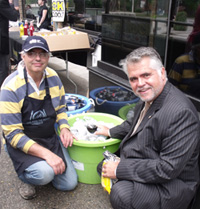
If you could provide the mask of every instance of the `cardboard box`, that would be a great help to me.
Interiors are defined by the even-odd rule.
[[[76,32],[76,34],[72,34],[60,35],[62,33],[58,31],[54,31],[52,32],[35,32],[34,35],[38,35],[41,36],[46,39],[47,42],[49,46],[51,52],[60,51],[72,50],[83,49],[90,49],[88,34],[83,32]]]
[[[10,26],[9,31],[16,31],[20,32],[20,27],[11,27]]]

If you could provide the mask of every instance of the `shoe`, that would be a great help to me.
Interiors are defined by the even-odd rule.
[[[34,198],[35,196],[36,198],[36,193],[35,186],[28,184],[27,184],[23,182],[22,181],[20,188],[19,187],[19,192],[22,198],[26,200],[29,200]]]

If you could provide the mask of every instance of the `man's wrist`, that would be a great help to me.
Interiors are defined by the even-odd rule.
[[[69,128],[65,127],[64,127],[60,129],[62,130],[61,131],[65,129],[70,132]]]
[[[66,124],[63,124],[59,126],[60,130],[64,129],[62,128],[67,128],[69,131],[70,127],[70,126]]]

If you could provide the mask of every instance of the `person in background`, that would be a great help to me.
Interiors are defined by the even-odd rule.
[[[26,8],[26,17],[28,18],[35,19],[35,17],[32,11],[32,9],[30,5],[27,5]]]
[[[68,17],[69,15],[69,21],[70,27],[74,27],[74,13],[73,12],[69,12]]]
[[[189,52],[190,51],[192,47],[192,43],[194,38],[196,34],[200,32],[200,5],[199,5],[196,11],[193,25],[193,29],[191,33],[189,34],[186,46],[186,52]]]
[[[37,27],[40,29],[48,29],[48,27],[50,24],[48,17],[48,8],[45,4],[46,0],[38,0],[38,4],[40,7],[39,6],[38,16],[38,20]]]
[[[9,21],[17,21],[18,15],[18,11],[11,7],[8,0],[0,0],[0,88],[4,80],[8,75],[9,69]]]
[[[6,147],[9,155],[13,163],[16,172],[19,178],[22,182],[19,192],[22,198],[27,199],[31,199],[36,196],[35,185],[45,185],[51,182],[56,189],[63,191],[73,190],[77,184],[77,175],[66,148],[73,145],[73,136],[69,130],[66,111],[65,95],[64,88],[59,77],[54,70],[47,67],[50,53],[48,45],[45,39],[39,36],[29,36],[25,41],[23,45],[21,54],[22,60],[19,64],[17,70],[7,77],[3,84],[0,97],[0,112],[2,129],[6,143]],[[54,126],[56,122],[60,130],[60,139],[57,137]]]
[[[19,0],[9,0],[10,6],[19,12]]]
[[[18,20],[20,18],[19,5],[19,0],[9,0],[9,3],[12,9],[15,9],[18,13]],[[9,21],[9,22],[11,26],[14,25],[15,27],[15,23],[13,21]]]
[[[124,209],[128,208],[143,209],[187,209],[194,197],[199,183],[199,171],[198,162],[200,139],[200,125],[197,111],[191,101],[178,89],[167,80],[166,72],[159,55],[152,47],[140,47],[128,55],[121,63],[128,76],[129,81],[133,91],[141,100],[136,106],[133,117],[119,125],[110,129],[104,126],[100,126],[96,133],[97,134],[108,136],[122,140],[119,149],[116,153],[120,158],[117,162],[109,161],[102,166],[102,162],[98,165],[97,170],[99,174],[103,172],[102,176],[114,179],[118,179],[111,189],[110,198],[111,203],[114,209]]]
[[[27,5],[26,8],[26,15],[29,14],[33,14],[32,11],[32,9],[30,5]]]
[[[19,13],[19,0],[13,0],[14,7]]]
[[[169,72],[168,77],[169,81],[178,88],[186,93],[191,95],[200,98],[200,94],[199,90],[200,88],[200,32],[199,32],[193,37],[191,51],[182,55],[177,58],[176,59],[172,67]]]

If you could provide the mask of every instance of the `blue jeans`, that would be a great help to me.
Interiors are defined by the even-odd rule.
[[[66,191],[72,190],[76,187],[78,182],[77,179],[77,175],[71,159],[66,148],[63,147],[61,140],[60,142],[63,152],[67,164],[67,168],[64,173],[56,176],[51,166],[45,161],[40,161],[36,163],[33,164],[27,168],[25,170],[19,177],[23,182],[34,185],[45,185],[51,182],[55,188],[59,190]]]

